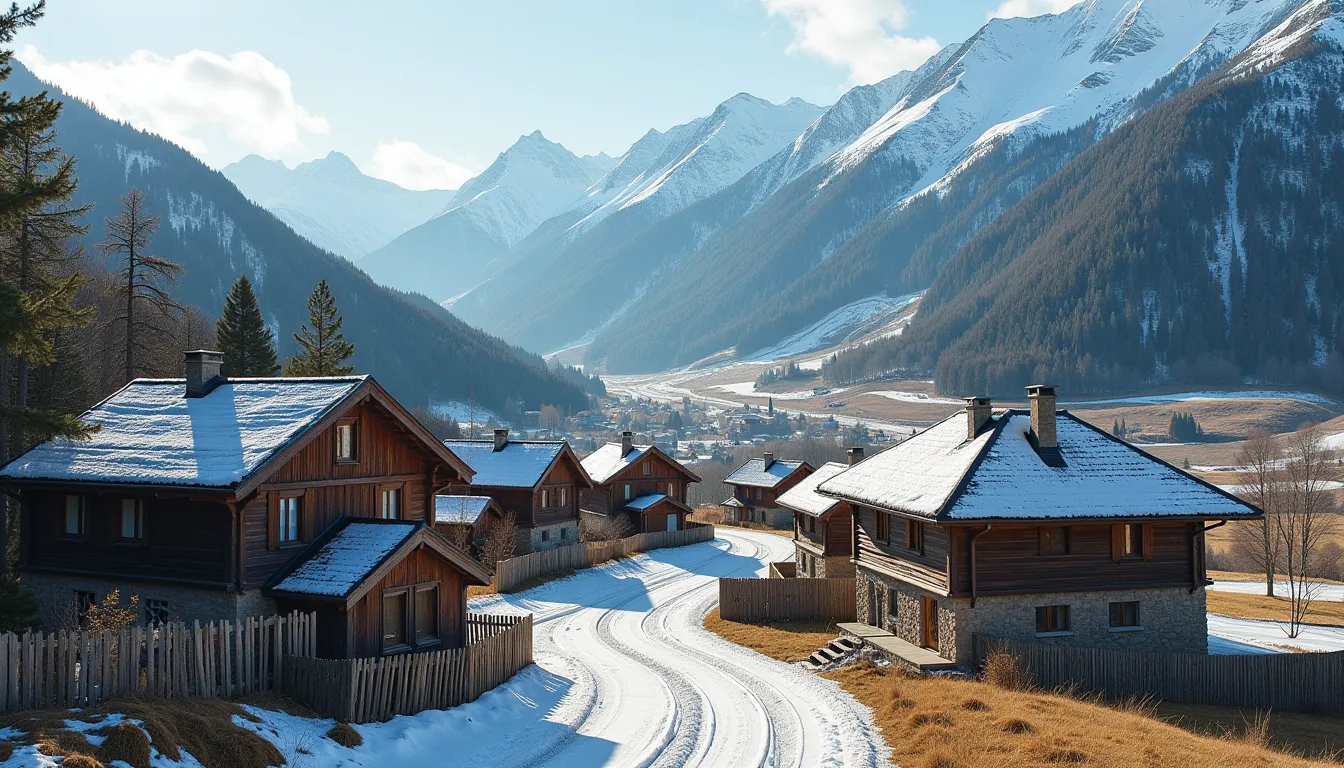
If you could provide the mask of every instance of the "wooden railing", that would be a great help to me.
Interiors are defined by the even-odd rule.
[[[620,557],[656,549],[681,546],[709,541],[714,538],[714,526],[707,525],[687,528],[675,531],[641,533],[626,538],[609,541],[583,543],[541,551],[500,561],[495,564],[495,588],[497,592],[508,593],[516,590],[520,585],[546,575],[598,565]]]
[[[1284,711],[1344,712],[1344,652],[1225,655],[1131,651],[1051,645],[974,635],[974,654],[978,665],[990,652],[1004,652],[1014,659],[1027,678],[1041,688],[1073,687],[1114,700],[1151,697],[1159,700]]]
[[[103,632],[67,631],[52,633],[0,634],[0,709],[80,708],[125,695],[225,697],[273,689],[290,659],[315,655],[315,615],[291,612],[288,616],[189,625],[177,622]]]
[[[720,594],[720,617],[726,620],[745,622],[812,620],[836,622],[856,620],[856,582],[854,578],[720,578],[719,582]]]
[[[532,616],[490,616],[473,614],[468,617],[468,644],[466,648],[372,658],[331,660],[312,658],[291,659],[284,671],[284,691],[320,713],[351,723],[379,722],[431,709],[444,709],[470,702],[510,679],[517,672],[532,663]]]

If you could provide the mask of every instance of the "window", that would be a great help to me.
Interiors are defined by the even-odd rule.
[[[1061,633],[1070,631],[1069,605],[1054,605],[1036,607],[1036,633]]]
[[[564,508],[568,506],[568,499],[567,488],[561,488],[559,491],[559,507]]]
[[[76,619],[79,627],[83,627],[86,625],[88,613],[90,609],[97,605],[97,597],[94,592],[84,591],[75,591],[74,596]]]
[[[339,422],[336,427],[336,462],[356,463],[358,459],[357,453],[358,449],[357,440],[357,421],[352,419]]]
[[[624,484],[624,500],[631,500],[631,486],[628,484]]]
[[[1151,558],[1153,550],[1153,530],[1151,525],[1135,523],[1133,524],[1116,524],[1112,526],[1112,560]]]
[[[679,497],[676,491],[676,484],[670,481],[667,485],[666,495],[675,499]]]
[[[550,506],[549,501],[549,491],[546,489],[542,489],[541,494],[541,507],[546,508]]]
[[[416,646],[438,642],[440,638],[438,626],[438,585],[418,587],[415,592],[414,616],[415,636]]]
[[[170,614],[168,600],[148,599],[144,602],[145,624],[164,624],[170,622]]]
[[[283,497],[279,500],[278,515],[278,539],[281,544],[298,543],[300,539],[301,497],[297,496]]]
[[[906,520],[906,547],[911,550],[923,552],[923,542],[924,528],[922,522],[913,520]]]
[[[899,591],[892,589],[887,591],[888,602],[887,609],[887,617],[895,621],[898,615]]]
[[[758,488],[755,489],[755,498],[757,499],[761,499],[763,495],[762,493],[762,489],[758,487]]]
[[[65,514],[62,529],[62,534],[67,537],[76,538],[83,537],[86,529],[86,516],[85,497],[78,495],[66,495],[65,500]]]
[[[646,460],[642,462],[642,470],[643,474],[647,476],[651,474],[651,466],[650,461]]]
[[[386,651],[408,645],[407,620],[407,590],[403,588],[398,590],[390,590],[383,593],[382,604],[382,648]]]
[[[541,530],[541,540],[544,542],[548,542],[550,538],[550,530]]]
[[[1143,557],[1143,526],[1140,524],[1125,524],[1123,533],[1124,549],[1124,557]]]
[[[889,541],[889,517],[885,512],[875,512],[876,520],[876,540],[885,543]]]
[[[394,520],[399,519],[399,515],[401,496],[401,488],[385,488],[381,490],[380,499],[379,518],[387,520]]]
[[[560,530],[560,538],[563,542],[563,540],[567,540],[568,529],[563,527]]]
[[[119,539],[124,542],[142,542],[144,533],[143,528],[143,499],[122,499],[119,533]]]
[[[1039,555],[1063,555],[1069,553],[1068,534],[1068,527],[1058,526],[1044,526],[1039,529]]]
[[[1126,602],[1110,602],[1109,607],[1109,627],[1114,629],[1140,628],[1139,604],[1136,600]]]

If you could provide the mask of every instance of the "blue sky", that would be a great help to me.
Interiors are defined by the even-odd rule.
[[[537,129],[579,154],[619,153],[650,128],[662,129],[708,113],[721,101],[743,90],[778,103],[792,96],[827,105],[849,88],[915,66],[938,47],[970,37],[990,15],[1030,15],[1067,8],[1068,0],[686,0],[656,3],[633,0],[571,0],[567,2],[391,2],[382,4],[316,1],[252,2],[57,0],[37,28],[23,32],[15,43],[21,61],[111,115],[174,139],[216,168],[252,152],[294,164],[337,150],[349,155],[365,172],[415,187],[454,186],[489,163],[519,136]]]

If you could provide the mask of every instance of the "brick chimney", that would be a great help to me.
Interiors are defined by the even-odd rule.
[[[767,470],[771,467],[775,460],[773,452],[767,452],[769,451],[763,453],[762,460],[763,458],[763,469]]]
[[[627,456],[633,451],[633,433],[630,431],[623,431],[621,434],[621,454],[622,458]]]
[[[223,352],[207,350],[194,350],[183,352],[186,381],[185,397],[190,398],[197,398],[206,396],[219,384],[225,380],[220,374],[223,357]]]
[[[847,451],[847,455],[848,465],[851,466],[855,465],[864,459],[864,448],[860,447],[850,447]]]
[[[992,406],[991,399],[987,397],[965,397],[967,420],[967,439],[974,439],[982,428],[990,421],[992,414]]]
[[[508,445],[509,439],[509,428],[494,429],[494,446],[493,450],[497,452],[502,450]]]
[[[1026,388],[1030,405],[1030,417],[1031,431],[1037,450],[1046,449],[1058,449],[1056,425],[1056,390],[1054,386],[1046,385],[1033,385]]]

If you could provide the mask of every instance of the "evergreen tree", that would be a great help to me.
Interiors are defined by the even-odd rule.
[[[272,331],[266,326],[254,292],[246,274],[241,274],[226,297],[224,309],[216,325],[217,343],[223,355],[221,373],[228,377],[265,377],[277,375],[280,371]]]
[[[335,301],[331,294],[326,280],[321,280],[307,301],[311,327],[307,324],[303,325],[300,332],[293,335],[300,348],[299,354],[286,360],[284,373],[288,376],[338,376],[351,374],[354,369],[344,363],[353,355],[354,345],[346,341],[342,331],[343,317],[338,314]]]
[[[121,197],[122,209],[118,216],[105,221],[106,239],[99,245],[105,257],[110,255],[122,260],[117,272],[118,282],[117,295],[122,313],[119,318],[124,334],[124,379],[130,381],[146,368],[142,358],[154,344],[155,339],[169,330],[169,325],[184,309],[160,284],[174,282],[185,271],[179,264],[151,255],[147,252],[160,219],[147,213],[144,193],[134,188]]]
[[[1120,428],[1120,424],[1118,419],[1113,419],[1113,424],[1111,432],[1114,436],[1120,437],[1122,434]]]

